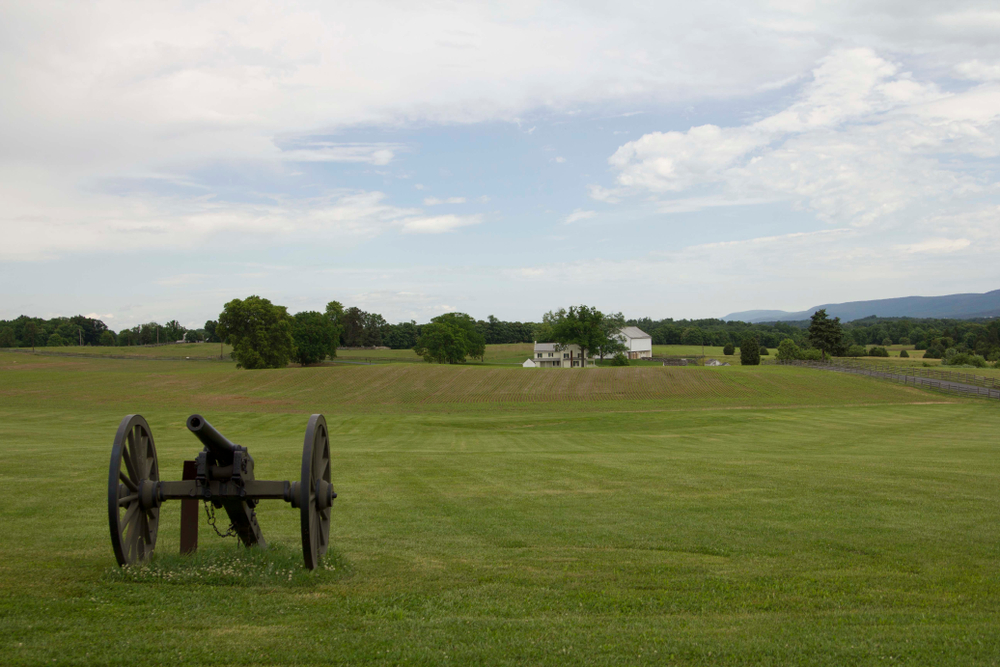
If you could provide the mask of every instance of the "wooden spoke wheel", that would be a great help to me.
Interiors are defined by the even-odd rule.
[[[111,455],[108,488],[109,525],[115,557],[120,566],[132,565],[148,558],[154,550],[157,534],[160,501],[157,496],[157,483],[160,479],[155,445],[149,426],[141,415],[128,415],[122,420],[115,437]]]
[[[301,528],[305,566],[311,570],[317,567],[320,559],[328,550],[331,513],[333,500],[336,496],[331,483],[331,464],[329,435],[325,418],[319,414],[311,415],[308,423],[304,441],[298,504],[301,512]]]

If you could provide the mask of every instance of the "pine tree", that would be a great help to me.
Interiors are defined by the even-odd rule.
[[[808,332],[808,338],[812,346],[821,351],[824,362],[828,351],[831,355],[841,347],[843,335],[839,317],[829,319],[825,309],[820,309],[811,316],[811,322]]]

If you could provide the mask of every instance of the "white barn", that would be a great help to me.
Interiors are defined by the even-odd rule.
[[[618,337],[624,344],[626,348],[625,353],[629,359],[644,359],[652,357],[652,343],[651,336],[637,327],[631,326],[623,327],[619,332]],[[607,355],[603,358],[609,358],[611,355]]]

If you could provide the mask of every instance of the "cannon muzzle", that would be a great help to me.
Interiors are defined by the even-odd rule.
[[[216,460],[218,466],[229,466],[233,464],[234,454],[239,448],[225,437],[199,414],[194,414],[189,417],[186,424],[188,429],[199,439]]]

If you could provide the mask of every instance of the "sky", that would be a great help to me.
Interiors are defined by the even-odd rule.
[[[448,311],[534,322],[546,311],[581,303],[632,317],[715,317],[750,309],[802,310],[821,303],[1000,289],[1000,9],[995,2],[808,2],[314,2],[33,2],[0,3],[0,317],[99,316],[114,330],[153,320],[199,327],[232,299],[258,294],[295,312],[322,309],[330,299],[380,313],[390,322],[427,319]]]

